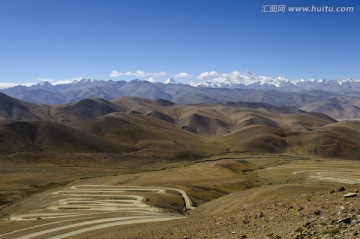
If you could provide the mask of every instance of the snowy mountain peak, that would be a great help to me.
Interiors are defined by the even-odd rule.
[[[48,81],[43,81],[39,83],[36,85],[44,87],[47,86],[52,86],[52,84]]]
[[[43,81],[37,84],[32,86],[33,89],[39,89],[48,90],[52,90],[54,89],[54,85],[52,84],[48,81]]]
[[[74,83],[86,83],[84,84],[90,83],[94,83],[98,81],[95,79],[82,79],[80,80],[75,80]]]
[[[165,83],[163,84],[177,84],[179,83],[175,80],[171,78],[169,78],[163,82]]]

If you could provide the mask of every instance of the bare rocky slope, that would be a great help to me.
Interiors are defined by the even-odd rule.
[[[91,233],[80,238],[98,237],[100,232],[103,238],[152,238],[156,239],[165,238],[181,238],[185,239],[206,238],[228,238],[255,239],[259,238],[270,239],[286,239],[290,238],[294,239],[317,238],[347,238],[352,239],[359,238],[360,234],[360,204],[358,192],[360,186],[352,186],[346,185],[319,190],[314,188],[318,192],[308,193],[301,193],[301,186],[284,186],[276,189],[270,187],[268,191],[281,189],[284,193],[292,193],[277,199],[261,201],[261,196],[270,196],[268,195],[258,195],[253,199],[246,198],[242,201],[247,201],[246,205],[239,205],[228,212],[217,213],[213,215],[199,215],[184,220],[148,224],[144,224],[140,227],[136,225],[125,226],[121,228],[121,233],[116,229]],[[250,192],[243,191],[236,194],[236,196],[231,194],[219,199],[226,207],[226,203],[232,204],[243,195]],[[345,197],[345,195],[355,195],[352,197]],[[296,187],[299,191],[296,194]],[[215,204],[215,201],[210,203]]]

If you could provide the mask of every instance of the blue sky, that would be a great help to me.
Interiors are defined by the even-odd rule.
[[[54,81],[73,79],[77,77],[94,78],[104,80],[150,77],[162,79],[172,77],[179,73],[187,73],[195,79],[203,72],[215,71],[220,74],[235,71],[250,71],[257,75],[264,75],[274,77],[281,75],[293,79],[323,78],[328,79],[353,77],[360,80],[360,0],[309,0],[305,1],[289,0],[112,0],[0,0],[0,83],[35,83],[44,79],[50,79]],[[356,10],[352,13],[261,13],[263,4],[269,5],[304,6],[353,6]],[[116,77],[110,77],[111,72]]]

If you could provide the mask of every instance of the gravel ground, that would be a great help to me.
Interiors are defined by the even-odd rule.
[[[202,238],[268,238],[272,239],[279,238],[292,238],[296,239],[309,238],[360,238],[360,185],[347,185],[314,193],[304,194],[294,199],[285,199],[257,205],[247,208],[235,210],[229,213],[220,214],[212,216],[192,217],[185,219],[159,223],[139,224],[112,228],[105,231],[96,231],[89,234],[76,237],[79,238],[125,238],[129,239],[158,238],[177,238],[181,239]],[[349,192],[351,197],[345,198],[344,195],[349,194]]]

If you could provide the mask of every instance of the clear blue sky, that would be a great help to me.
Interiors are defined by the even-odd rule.
[[[35,82],[40,78],[65,79],[81,76],[86,78],[109,79],[112,71],[123,72],[141,70],[147,72],[165,72],[169,75],[185,72],[195,76],[202,72],[215,70],[222,73],[234,71],[250,71],[258,75],[276,76],[283,75],[291,79],[308,78],[321,78],[332,79],[340,77],[351,77],[360,79],[360,0],[309,0],[305,1],[289,0],[0,0],[0,82],[18,83]],[[287,6],[355,6],[355,13],[261,13],[262,4],[283,4]]]

